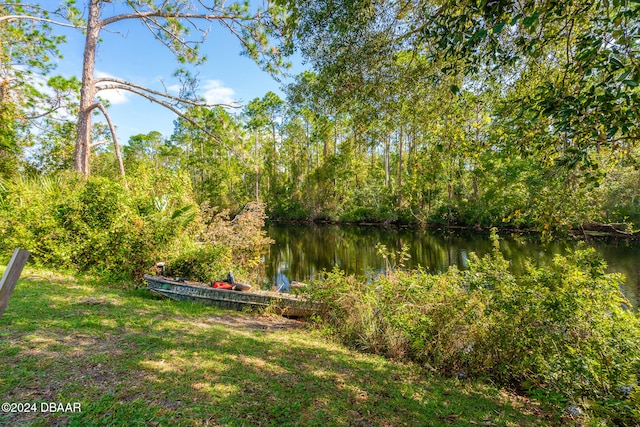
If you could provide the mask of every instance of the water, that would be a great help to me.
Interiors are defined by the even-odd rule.
[[[265,286],[287,289],[292,281],[306,282],[314,279],[324,270],[330,270],[336,266],[348,273],[358,275],[383,271],[386,263],[375,248],[378,243],[385,245],[390,251],[400,251],[405,244],[411,257],[404,262],[405,266],[411,268],[420,266],[431,272],[443,272],[453,265],[461,269],[466,268],[469,254],[473,252],[481,256],[493,250],[487,233],[452,233],[403,229],[384,229],[379,227],[320,225],[305,226],[276,224],[268,226],[268,234],[275,242],[270,248],[265,260]],[[500,249],[516,273],[523,271],[527,258],[541,267],[550,262],[555,254],[564,254],[576,249],[580,242],[573,240],[543,244],[534,236],[501,236]],[[606,260],[610,271],[623,273],[627,278],[621,289],[637,308],[640,301],[640,247],[637,243],[596,241],[589,243]]]

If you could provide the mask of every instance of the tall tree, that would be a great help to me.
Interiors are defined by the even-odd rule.
[[[261,99],[256,98],[249,102],[246,107],[244,113],[246,120],[246,127],[253,134],[254,146],[254,157],[258,158],[260,151],[264,152],[265,156],[264,161],[267,174],[267,185],[269,193],[272,197],[277,189],[278,149],[278,130],[282,123],[283,115],[284,101],[272,92],[268,92]],[[259,196],[259,187],[260,169],[256,167],[255,174],[255,196],[257,201]]]
[[[52,28],[49,24],[51,15],[61,14],[62,7],[49,13],[34,5],[24,5],[18,0],[0,2],[0,175],[7,175],[16,169],[21,137],[34,124],[62,109],[69,101],[71,93],[77,88],[74,81],[59,78],[53,79],[47,85],[47,80],[38,77],[49,73],[54,68],[52,59],[60,56],[57,46],[64,41],[64,37],[54,35]],[[33,19],[22,19],[26,16]]]
[[[135,93],[174,111],[178,115],[185,117],[179,109],[184,106],[207,106],[201,101],[172,95],[166,92],[159,92],[134,83],[111,77],[95,78],[94,74],[96,50],[98,45],[101,31],[114,23],[127,20],[139,20],[154,34],[156,39],[174,53],[180,62],[198,63],[206,59],[198,53],[198,40],[189,39],[189,27],[194,28],[201,36],[201,41],[206,35],[206,30],[199,28],[199,21],[216,22],[226,28],[242,42],[245,52],[272,72],[283,63],[281,53],[277,48],[267,49],[268,41],[274,34],[282,10],[274,7],[264,10],[252,10],[248,3],[233,3],[228,6],[217,0],[210,3],[169,0],[158,2],[151,0],[127,0],[124,4],[127,9],[125,13],[104,17],[102,7],[106,0],[90,0],[87,20],[77,140],[75,166],[76,170],[85,174],[90,173],[89,164],[91,111],[101,106],[95,98],[99,91],[110,89],[119,89]]]
[[[43,22],[80,28],[85,35],[74,166],[77,171],[84,174],[90,174],[91,130],[91,115],[97,108],[104,114],[112,131],[113,142],[117,145],[117,138],[106,108],[97,97],[102,90],[117,89],[131,92],[157,103],[184,117],[183,110],[189,106],[208,106],[205,102],[185,92],[176,97],[166,91],[157,91],[132,82],[113,77],[95,77],[96,54],[101,32],[116,23],[133,20],[139,21],[152,32],[156,40],[170,50],[180,63],[202,63],[206,58],[199,53],[198,45],[206,39],[208,30],[201,27],[202,23],[217,23],[238,38],[245,53],[254,59],[267,71],[275,72],[284,65],[284,55],[289,49],[284,43],[278,46],[271,45],[275,38],[282,38],[283,34],[279,27],[284,13],[283,8],[271,4],[266,10],[251,6],[248,1],[228,4],[222,0],[200,1],[178,0],[122,0],[119,10],[123,12],[112,15],[107,15],[103,6],[112,0],[87,0],[87,10],[86,21],[79,20],[77,10],[69,6],[58,20],[48,18],[49,12],[43,8],[24,9],[0,18],[0,22],[21,20]],[[196,36],[190,37],[193,29]]]
[[[164,146],[169,149],[173,147],[180,150],[180,166],[190,174],[198,199],[203,202],[207,201],[218,207],[237,209],[249,201],[254,182],[252,178],[254,159],[251,153],[253,142],[244,136],[244,132],[237,118],[221,107],[208,108],[192,107],[187,112],[188,120],[181,117],[176,120],[174,132],[170,140],[171,146]],[[196,126],[193,122],[200,124]]]

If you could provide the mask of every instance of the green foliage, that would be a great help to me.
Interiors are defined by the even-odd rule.
[[[592,222],[627,222],[635,216],[633,173],[628,169],[620,176],[620,159],[632,152],[637,135],[637,111],[632,107],[637,96],[634,41],[637,28],[638,7],[634,2],[538,3],[417,2],[409,4],[377,1],[355,3],[283,1],[291,10],[289,22],[303,53],[315,70],[302,72],[286,89],[288,103],[279,118],[269,117],[259,98],[247,108],[247,128],[263,141],[255,175],[256,189],[273,217],[358,221],[385,221],[535,228],[547,236]],[[608,182],[617,192],[601,192],[597,187]]]
[[[41,265],[50,265],[76,270],[138,278],[157,261],[193,238],[194,227],[198,214],[189,183],[176,173],[169,181],[166,174],[152,174],[129,178],[126,187],[122,182],[100,177],[92,177],[86,180],[73,175],[62,174],[33,180],[20,180],[3,183],[0,208],[2,212],[2,250],[6,252],[20,246],[31,251],[35,262]]]
[[[53,26],[43,20],[54,20],[67,12],[66,4],[48,11],[38,5],[26,4],[19,0],[11,0],[0,3],[0,43],[0,127],[0,177],[11,178],[17,177],[21,164],[26,163],[23,155],[24,149],[38,142],[38,134],[47,134],[51,130],[55,131],[58,124],[48,120],[48,116],[63,121],[57,112],[70,107],[79,84],[76,78],[67,79],[59,76],[51,77],[51,73],[60,57],[58,46],[65,42],[65,37],[54,34]],[[7,19],[8,16],[26,16],[33,16],[36,19]],[[39,131],[32,131],[35,125]]]
[[[271,92],[250,101],[240,116],[220,108],[186,107],[170,139],[155,132],[134,136],[124,148],[126,173],[139,174],[146,168],[188,171],[198,201],[235,212],[251,200],[263,202],[272,218],[384,222],[534,228],[548,236],[590,223],[626,223],[620,227],[631,230],[638,217],[634,145],[638,135],[636,53],[638,4],[630,1],[543,3],[476,2],[406,3],[377,1],[355,2],[281,0],[261,12],[242,3],[213,8],[216,14],[223,13],[250,55],[270,71],[280,68],[294,38],[314,70],[301,73],[285,88],[286,102]],[[80,81],[54,76],[47,83],[54,95],[33,85],[32,73],[50,73],[58,44],[63,41],[44,20],[0,20],[0,35],[14,43],[2,45],[0,77],[0,173],[8,177],[23,172],[46,174],[72,168],[75,133],[72,122],[58,122],[54,116],[37,120],[47,131],[29,135],[27,119],[33,110],[75,111]],[[147,23],[157,32],[170,27],[176,38],[163,40],[182,62],[203,62],[183,19],[154,16]],[[71,2],[51,11],[13,0],[0,6],[0,15],[20,14],[84,25]],[[143,13],[190,13],[189,2],[170,1],[157,6],[146,0],[130,3]],[[115,154],[105,147],[94,150],[94,173],[110,176]],[[180,96],[197,101],[196,79],[184,68],[175,74],[185,84]],[[26,145],[31,146],[28,158],[21,158]],[[117,15],[103,25],[120,20]]]
[[[301,52],[321,75],[321,79],[336,86],[331,96],[341,98],[339,104],[366,108],[366,103],[372,103],[378,111],[416,93],[415,86],[423,82],[444,82],[441,92],[458,97],[468,88],[477,94],[486,90],[505,93],[522,84],[531,84],[531,91],[521,93],[509,101],[520,110],[521,119],[512,123],[516,129],[531,123],[548,123],[545,133],[567,139],[569,150],[561,152],[569,164],[588,165],[585,161],[592,151],[605,147],[617,150],[624,139],[637,139],[638,111],[633,107],[638,101],[637,37],[640,31],[638,24],[640,6],[634,1],[599,2],[595,1],[538,2],[417,1],[410,3],[377,1],[357,2],[340,2],[339,8],[334,1],[285,0],[292,7]],[[413,66],[396,70],[389,58],[398,58],[407,53]],[[396,90],[403,82],[413,89],[408,93]],[[493,81],[499,82],[499,88],[491,87]],[[516,141],[526,147],[528,141]]]
[[[167,274],[173,277],[179,277],[186,278],[203,283],[208,283],[226,277],[227,273],[232,270],[231,255],[230,248],[223,246],[219,246],[210,243],[198,245],[193,248],[185,250],[171,257],[167,267]]]
[[[153,160],[155,167],[176,167],[188,172],[191,177],[194,189],[200,203],[209,201],[223,208],[238,210],[251,199],[254,185],[252,163],[245,158],[247,152],[251,149],[248,141],[243,140],[239,121],[222,108],[193,108],[188,111],[188,117],[203,126],[198,127],[181,118],[175,122],[175,130],[169,141],[160,144],[157,140],[153,149],[149,146],[143,149],[138,149],[140,155],[147,153],[146,162]],[[139,135],[134,142],[139,145],[138,139],[145,136]]]
[[[442,274],[428,274],[423,271],[393,270],[373,280],[359,280],[334,270],[309,290],[313,297],[327,302],[331,308],[325,319],[344,341],[358,348],[395,357],[408,357],[443,373],[460,376],[487,377],[503,385],[514,386],[548,400],[553,393],[555,402],[593,402],[602,405],[616,404],[618,408],[632,408],[640,370],[640,317],[620,291],[621,276],[606,273],[606,264],[590,249],[580,250],[566,257],[557,256],[552,265],[542,268],[529,266],[527,273],[517,277],[509,271],[509,264],[496,247],[493,253],[482,258],[471,256],[469,271],[462,272],[454,268]],[[627,409],[624,416],[631,416],[631,409]]]
[[[181,277],[206,283],[224,278],[229,271],[233,271],[236,278],[242,281],[253,282],[259,277],[263,266],[261,256],[272,241],[267,237],[264,228],[264,206],[256,203],[248,203],[239,214],[231,218],[228,210],[217,211],[204,203],[198,216],[198,222],[188,237],[194,240],[184,242],[182,246],[170,253],[165,252],[166,266],[166,275]],[[153,228],[157,231],[176,229],[176,220],[185,229],[194,221],[193,205],[187,205],[174,211],[169,218],[165,215],[155,216],[159,223]],[[158,233],[155,237],[155,241],[169,243],[171,237]]]
[[[267,236],[264,227],[266,217],[263,204],[250,202],[236,215],[232,219],[228,210],[217,212],[205,203],[202,207],[203,227],[198,236],[199,240],[208,245],[228,248],[230,257],[227,267],[229,270],[231,264],[242,269],[241,275],[245,276],[243,280],[254,281],[259,277],[260,270],[263,266],[261,258],[267,248],[273,241]],[[210,280],[220,279],[221,275],[208,277]]]

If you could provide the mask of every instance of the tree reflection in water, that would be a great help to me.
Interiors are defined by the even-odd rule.
[[[268,228],[268,234],[274,241],[265,258],[265,274],[262,285],[266,288],[277,288],[287,292],[292,281],[309,282],[324,270],[331,270],[335,265],[349,274],[363,275],[367,274],[374,275],[384,270],[385,262],[376,249],[378,243],[385,245],[389,251],[398,252],[406,244],[410,258],[404,263],[407,268],[423,267],[427,272],[443,272],[453,265],[461,269],[467,268],[469,254],[473,252],[481,256],[491,251],[492,247],[488,233],[425,231],[404,228],[392,229],[371,226],[293,225],[271,224]],[[566,240],[542,244],[536,236],[524,235],[503,236],[500,242],[500,249],[516,274],[523,273],[526,259],[541,267],[551,262],[555,254],[564,254],[575,249],[581,243],[576,240]],[[637,307],[640,300],[640,245],[627,242],[614,243],[597,241],[589,243],[608,263],[610,271],[621,272],[628,278],[622,285],[623,290]]]

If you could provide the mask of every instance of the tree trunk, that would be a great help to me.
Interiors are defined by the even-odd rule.
[[[257,130],[254,136],[254,158],[256,159],[255,176],[255,197],[256,203],[260,203],[259,196],[259,181],[260,175],[258,151],[258,137]]]
[[[384,158],[385,180],[385,187],[389,187],[390,173],[390,137],[386,136],[384,140]]]
[[[397,207],[400,208],[402,207],[402,188],[403,182],[402,178],[403,170],[403,152],[404,148],[403,145],[404,135],[403,128],[402,125],[399,129],[398,140],[398,160],[397,183]]]
[[[100,19],[100,7],[99,0],[90,0],[89,7],[89,13],[87,23],[87,31],[83,59],[82,83],[80,97],[80,101],[77,130],[77,137],[75,151],[75,170],[85,175],[89,175],[90,171],[91,135],[91,111],[98,106],[94,101],[95,93],[94,71],[96,48],[101,28]]]
[[[277,189],[277,164],[278,160],[277,145],[277,136],[275,124],[275,116],[271,118],[272,128],[273,148],[273,152],[272,159],[273,157],[272,170],[272,176],[271,178],[272,182],[270,188],[274,193]]]

